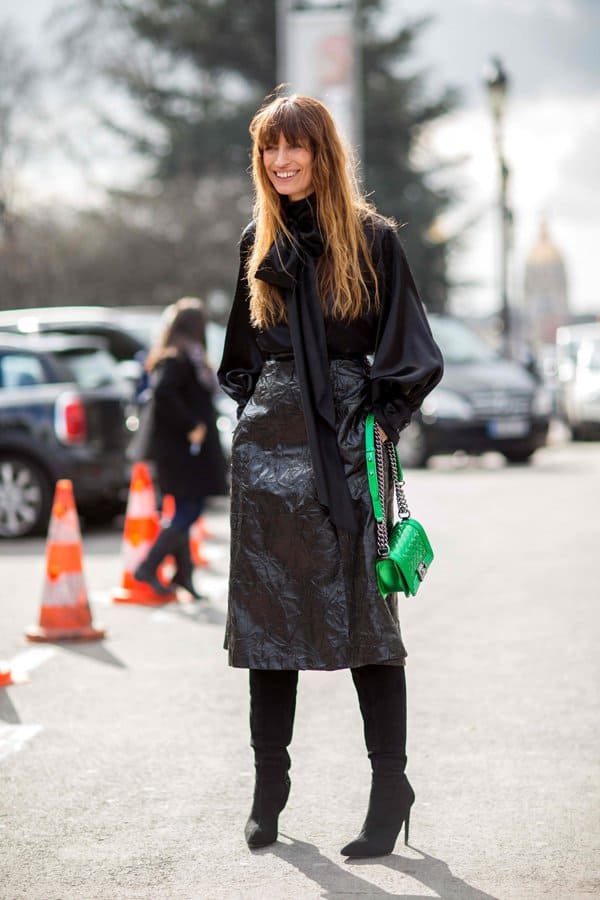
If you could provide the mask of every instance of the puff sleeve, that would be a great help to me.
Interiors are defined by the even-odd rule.
[[[251,224],[243,232],[240,248],[240,264],[237,285],[226,331],[223,355],[218,372],[218,379],[222,388],[238,405],[238,418],[253,392],[263,365],[263,358],[256,342],[256,333],[250,322],[249,289],[246,273],[246,264],[254,238],[254,228]]]
[[[381,310],[377,330],[375,349],[371,371],[371,402],[376,421],[396,444],[400,433],[429,392],[437,385],[443,375],[443,361],[441,353],[433,337],[406,258],[397,236],[392,228],[386,228],[381,238],[380,281]]]

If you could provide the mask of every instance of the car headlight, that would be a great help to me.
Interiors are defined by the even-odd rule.
[[[474,410],[470,403],[460,395],[445,389],[435,389],[424,401],[421,408],[422,413],[425,418],[436,419],[436,418],[455,419],[465,421],[472,419],[474,415]]]
[[[532,411],[535,416],[548,416],[551,414],[553,405],[551,393],[545,388],[539,388],[534,395],[532,405]]]

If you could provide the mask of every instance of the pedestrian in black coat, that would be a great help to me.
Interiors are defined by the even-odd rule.
[[[150,584],[159,594],[167,594],[172,589],[158,580],[156,569],[167,555],[173,555],[177,562],[173,583],[182,586],[198,599],[202,596],[196,592],[192,579],[192,565],[189,547],[189,528],[204,511],[206,497],[213,495],[226,494],[225,465],[217,430],[213,396],[218,385],[215,374],[206,357],[206,318],[203,304],[197,298],[182,298],[168,310],[167,323],[157,344],[150,352],[146,364],[152,386],[150,446],[148,454],[155,462],[160,493],[173,495],[175,502],[175,515],[166,528],[162,530],[146,558],[134,573],[135,578]]]
[[[361,197],[351,176],[347,156],[328,109],[312,97],[278,96],[258,111],[249,128],[253,141],[252,170],[256,193],[254,219],[242,236],[240,272],[219,373],[222,386],[238,403],[239,418],[232,447],[231,559],[226,644],[231,665],[250,668],[250,724],[256,771],[254,802],[245,830],[249,847],[260,847],[277,840],[279,816],[290,790],[288,747],[292,737],[298,669],[350,669],[358,694],[373,777],[369,810],[361,834],[341,851],[350,857],[391,853],[403,822],[406,834],[414,794],[405,774],[406,712],[404,666],[406,653],[400,632],[396,595],[382,601],[375,582],[376,530],[365,463],[365,418],[372,410],[383,439],[397,441],[400,432],[442,376],[443,364],[394,227]]]

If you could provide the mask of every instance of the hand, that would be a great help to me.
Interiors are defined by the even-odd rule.
[[[205,425],[202,423],[200,423],[191,431],[187,433],[187,438],[190,444],[202,444],[205,439],[207,430]]]
[[[382,443],[388,440],[388,437],[384,430],[383,430],[379,424],[376,424]]]

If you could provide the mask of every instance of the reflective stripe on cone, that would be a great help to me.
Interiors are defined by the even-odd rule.
[[[37,641],[72,640],[76,641],[101,639],[106,635],[104,629],[93,627],[91,612],[83,572],[83,556],[79,523],[73,495],[72,484],[68,479],[57,481],[46,547],[46,571],[41,603],[39,625],[27,628],[25,633],[28,640]]]
[[[164,596],[156,592],[150,585],[136,580],[133,574],[146,557],[160,531],[160,525],[156,506],[154,490],[148,467],[143,463],[136,463],[133,467],[125,520],[122,545],[123,571],[121,585],[112,591],[112,602],[154,606],[177,601],[176,591]]]

